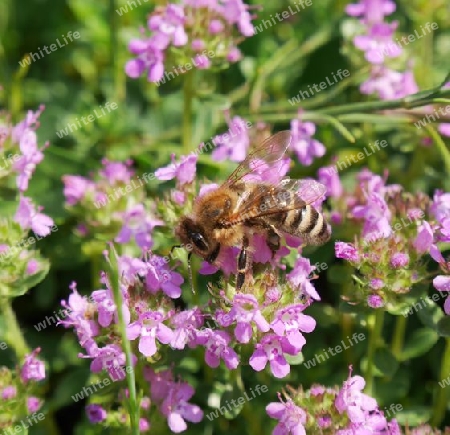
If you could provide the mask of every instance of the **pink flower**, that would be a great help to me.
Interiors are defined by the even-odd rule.
[[[311,137],[315,134],[315,125],[311,122],[303,122],[299,119],[295,119],[291,121],[291,132],[292,138],[291,147],[297,155],[298,159],[303,165],[308,166],[312,164],[314,158],[321,157],[325,154],[326,150],[325,146]]]
[[[254,322],[258,329],[263,332],[267,332],[270,328],[269,324],[263,316],[260,310],[260,308],[256,299],[253,295],[241,294],[237,293],[234,297],[232,304],[233,304],[229,314],[230,318],[237,323],[234,333],[237,341],[241,343],[248,343],[252,336],[252,323]]]
[[[154,33],[150,39],[152,45],[160,50],[166,49],[171,43],[175,46],[182,46],[186,44],[188,40],[188,38],[184,28],[185,16],[183,6],[174,4],[168,4],[163,14],[153,14],[148,21],[148,28]]]
[[[146,285],[148,290],[152,293],[162,290],[165,294],[171,298],[176,299],[181,296],[181,285],[184,281],[184,279],[180,274],[169,269],[164,259],[155,255],[153,255],[147,264]]]
[[[365,385],[365,380],[360,376],[351,377],[351,367],[349,376],[336,398],[335,403],[336,408],[341,414],[346,412],[352,423],[360,424],[364,423],[368,416],[368,413],[377,409],[377,404],[376,400],[361,392]]]
[[[291,345],[286,337],[280,337],[274,334],[269,334],[264,336],[256,346],[255,350],[249,361],[250,366],[256,371],[260,371],[264,369],[269,361],[272,374],[277,378],[282,378],[288,375],[290,371],[290,367],[285,358],[284,353],[292,355],[297,355],[300,351],[299,349]]]
[[[320,183],[326,186],[327,190],[327,196],[335,198],[340,198],[343,194],[343,187],[340,180],[337,170],[337,168],[332,166],[324,167],[318,170],[318,179]]]
[[[313,331],[316,325],[316,321],[312,317],[301,313],[307,307],[302,304],[293,304],[277,311],[271,324],[271,327],[278,336],[285,336],[291,345],[300,351],[306,342],[305,338],[300,331],[308,333]]]
[[[315,268],[313,265],[312,267],[308,258],[299,257],[296,262],[292,271],[286,276],[290,283],[294,286],[298,288],[300,295],[308,294],[312,298],[316,300],[320,300],[320,297],[316,290],[308,278],[310,274]]]
[[[92,191],[95,187],[95,183],[83,177],[74,175],[66,175],[62,177],[64,188],[63,193],[65,197],[66,201],[68,205],[72,206],[76,204],[83,199],[88,191]]]
[[[148,249],[152,248],[153,244],[152,234],[153,230],[156,226],[160,226],[165,223],[159,219],[152,218],[148,213],[143,204],[136,204],[135,206],[123,213],[123,225],[118,235],[116,236],[115,241],[122,244],[128,243],[133,236],[139,248]]]
[[[37,355],[38,355],[41,349],[37,347],[33,352],[25,356],[25,360],[22,366],[20,376],[23,382],[27,383],[30,381],[39,381],[45,378],[45,364],[41,360],[37,359]]]
[[[37,165],[42,161],[44,156],[41,150],[38,149],[37,144],[37,134],[32,130],[25,130],[20,139],[20,148],[22,155],[19,160],[14,162],[13,169],[20,173],[17,177],[17,185],[20,191],[23,192],[27,190],[29,181]]]
[[[450,276],[440,275],[436,276],[433,280],[433,285],[437,290],[441,292],[446,292],[444,291],[450,292]],[[447,315],[450,315],[450,294],[446,299],[444,305],[444,310]]]
[[[155,171],[155,176],[160,180],[170,180],[176,177],[181,185],[188,184],[192,183],[195,177],[196,172],[196,168],[197,156],[194,154],[186,156],[182,156],[180,162],[178,163],[175,162],[175,156],[176,155],[172,154],[172,161],[173,163],[166,167],[161,168]]]
[[[54,225],[54,221],[46,215],[39,212],[43,208],[38,208],[37,212],[35,208],[31,201],[31,199],[23,196],[21,196],[17,212],[16,211],[15,219],[24,230],[28,229],[32,229],[35,234],[41,236],[47,236],[51,232],[50,228]]]
[[[127,61],[125,67],[125,71],[128,76],[132,78],[137,78],[142,75],[148,69],[147,78],[148,82],[157,82],[163,78],[164,72],[164,53],[159,49],[155,45],[151,38],[146,39],[134,39],[130,41],[128,48],[130,52],[137,55],[137,58]]]
[[[173,331],[163,323],[164,319],[164,315],[157,311],[149,311],[140,315],[138,321],[134,322],[127,326],[127,338],[130,340],[134,340],[140,336],[139,346],[139,350],[144,356],[149,357],[153,356],[157,352],[156,339],[164,344],[169,344],[173,338]]]
[[[273,402],[266,406],[266,413],[272,418],[279,420],[279,421],[273,432],[274,435],[306,435],[306,431],[304,425],[306,424],[307,416],[306,412],[301,408],[295,405],[291,399],[286,402]]]
[[[203,417],[203,412],[199,406],[192,404],[188,402],[194,394],[194,390],[193,387],[186,383],[177,384],[173,383],[170,388],[160,408],[162,414],[167,417],[168,424],[172,432],[177,433],[184,432],[187,428],[186,420],[195,423],[197,423],[201,421]]]
[[[237,116],[230,120],[227,113],[226,114],[227,122],[229,127],[229,131],[221,135],[216,136],[213,138],[213,142],[216,146],[211,155],[214,160],[218,161],[229,160],[237,162],[240,162],[244,160],[247,154],[250,144],[250,139],[248,133],[247,121]]]
[[[238,356],[231,346],[229,346],[231,339],[228,333],[224,331],[215,331],[207,327],[206,329],[199,331],[195,340],[195,344],[203,345],[206,349],[205,356],[205,361],[211,368],[218,368],[221,358],[224,362],[226,367],[230,370],[237,368],[239,364]]]
[[[92,423],[100,423],[106,419],[107,415],[107,413],[105,409],[101,406],[97,404],[91,404],[87,406],[86,406],[85,410],[89,420]]]
[[[433,232],[430,225],[427,221],[423,221],[418,229],[418,233],[416,238],[413,242],[414,247],[419,254],[423,254],[429,252],[430,249],[433,243]]]
[[[335,245],[335,252],[336,258],[339,258],[347,260],[353,262],[359,262],[360,258],[360,256],[358,252],[354,246],[348,243],[342,242],[336,242]]]

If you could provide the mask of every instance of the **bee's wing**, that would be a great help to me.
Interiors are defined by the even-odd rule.
[[[240,199],[236,212],[226,220],[235,224],[244,220],[282,213],[301,208],[305,206],[313,203],[322,197],[326,192],[326,187],[322,184],[312,179],[300,180],[285,178],[277,185],[268,187],[263,185],[257,186]]]
[[[291,134],[289,130],[284,130],[271,136],[261,143],[253,152],[249,153],[245,160],[232,172],[223,185],[229,186],[243,179],[245,176],[253,173],[264,179],[264,173],[276,170],[272,165],[282,159],[291,143]]]

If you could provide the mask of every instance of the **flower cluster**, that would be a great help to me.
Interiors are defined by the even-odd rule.
[[[85,237],[92,236],[95,232],[95,237],[103,242],[98,249],[100,253],[103,249],[103,243],[112,239],[119,243],[124,244],[132,240],[142,249],[150,249],[153,245],[152,232],[155,227],[164,223],[156,218],[148,211],[152,209],[150,205],[146,208],[145,199],[144,184],[156,178],[155,174],[145,174],[134,177],[134,172],[131,167],[132,161],[120,162],[110,161],[105,158],[99,171],[90,178],[74,175],[63,175],[64,195],[66,199],[66,206],[71,213],[80,218],[77,230],[78,235]]]
[[[349,377],[343,384],[342,388],[329,388],[319,385],[313,385],[308,391],[290,389],[289,394],[285,392],[284,399],[279,395],[280,402],[271,402],[266,408],[267,415],[279,421],[272,434],[280,435],[316,433],[335,435],[362,434],[368,433],[381,435],[388,434],[401,434],[400,428],[395,420],[388,422],[383,413],[379,408],[376,400],[363,393],[366,381],[360,376],[351,376],[352,368],[350,367]]]
[[[129,51],[138,57],[127,62],[125,69],[128,76],[132,78],[137,78],[147,71],[147,79],[151,82],[165,82],[165,75],[170,79],[194,68],[207,69],[216,65],[221,67],[225,63],[235,63],[242,57],[237,45],[243,38],[252,36],[254,31],[248,6],[241,0],[214,1],[182,0],[178,3],[171,3],[156,8],[149,18],[147,24],[150,36],[146,35],[143,29],[141,38],[132,40],[129,44]]]
[[[2,402],[1,407],[2,411],[0,421],[1,425],[8,427],[26,417],[26,415],[34,413],[41,409],[43,403],[39,398],[33,395],[33,391],[36,389],[37,383],[45,379],[45,363],[38,358],[41,349],[37,348],[25,357],[24,361],[16,371],[12,371],[4,367],[0,368],[0,398]]]
[[[339,199],[332,198],[339,216],[349,215],[350,221],[361,225],[361,235],[352,243],[337,241],[335,245],[336,257],[350,262],[359,272],[359,278],[355,277],[356,287],[351,297],[354,302],[365,301],[372,308],[385,307],[393,312],[406,308],[405,295],[410,292],[414,284],[424,281],[428,276],[425,257],[428,253],[441,267],[446,274],[449,267],[439,249],[439,244],[450,241],[448,229],[450,212],[448,194],[438,191],[432,200],[425,195],[419,193],[415,195],[403,191],[400,185],[388,185],[383,178],[364,169],[358,175],[359,183],[353,193],[343,193],[337,173],[332,177],[322,176],[322,180],[331,188],[342,193]],[[442,291],[449,291],[447,276],[442,274],[434,279],[435,288]]]
[[[403,47],[398,42],[394,42],[394,36],[398,25],[396,21],[388,23],[384,21],[385,17],[392,14],[397,7],[392,0],[360,0],[360,3],[350,4],[346,7],[347,14],[352,17],[359,17],[364,30],[364,34],[358,35],[353,40],[355,47],[364,52],[365,59],[371,64],[370,78],[361,85],[360,89],[363,94],[376,94],[380,99],[387,100],[405,97],[419,91],[409,62],[406,71],[401,72],[391,68],[388,59],[397,58],[403,53]]]

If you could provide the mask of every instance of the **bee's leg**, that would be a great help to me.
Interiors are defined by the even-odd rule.
[[[276,252],[279,250],[280,246],[280,237],[271,226],[267,229],[267,235],[266,242],[268,246],[272,253],[272,260],[274,257]]]
[[[236,290],[239,291],[244,284],[247,272],[248,255],[248,251],[249,241],[247,237],[248,236],[244,236],[241,251],[238,258],[237,271],[236,286]]]
[[[221,246],[219,242],[217,245],[210,255],[205,259],[208,263],[212,264],[217,258],[220,252],[220,250]]]

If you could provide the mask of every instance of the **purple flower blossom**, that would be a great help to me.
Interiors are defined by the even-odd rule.
[[[248,129],[247,122],[243,119],[237,116],[236,116],[230,120],[227,112],[226,114],[227,122],[229,127],[229,131],[223,134],[214,137],[213,142],[216,146],[212,153],[211,157],[217,161],[229,160],[237,162],[242,162],[245,158],[250,145],[250,139],[248,133]]]
[[[138,57],[127,62],[125,66],[125,73],[131,78],[137,78],[143,74],[145,70],[148,70],[147,79],[150,82],[157,82],[162,79],[164,72],[164,55],[162,51],[156,47],[151,38],[142,40],[140,39],[134,39],[130,41],[128,48],[131,53],[138,55]]]
[[[1,390],[0,397],[4,400],[9,400],[15,398],[17,395],[17,389],[15,386],[11,385],[9,386],[7,386]]]
[[[352,213],[355,218],[364,219],[363,235],[365,240],[372,241],[382,238],[386,238],[390,236],[392,232],[390,222],[392,215],[385,200],[378,193],[372,193],[367,197],[367,201],[366,205],[360,205],[353,208]]]
[[[46,236],[52,232],[50,228],[54,225],[54,221],[46,215],[41,213],[42,207],[39,207],[37,211],[31,201],[31,199],[21,195],[18,208],[15,217],[16,223],[17,221],[23,230],[30,229],[37,235],[42,236]]]
[[[45,378],[45,364],[41,360],[37,359],[37,356],[40,352],[41,348],[36,348],[33,352],[25,356],[25,360],[22,366],[20,375],[21,379],[24,383],[28,383],[30,381],[39,381]]]
[[[98,313],[98,323],[103,327],[107,327],[112,323],[113,317],[117,323],[118,321],[117,308],[114,302],[113,296],[109,288],[105,290],[99,290],[92,292],[91,298],[95,303],[97,307]],[[128,324],[130,320],[130,313],[128,308],[126,304],[123,304],[121,307],[125,323]]]
[[[150,428],[150,424],[148,420],[144,418],[140,418],[139,421],[139,431],[142,432],[147,432]]]
[[[74,327],[79,337],[81,346],[85,346],[88,341],[99,333],[99,329],[97,324],[94,320],[90,320],[90,314],[94,309],[93,304],[88,301],[86,297],[80,295],[76,289],[76,283],[72,283],[70,287],[72,291],[68,298],[68,302],[62,300],[61,305],[66,308],[65,313],[66,315],[64,319],[57,323],[62,325],[67,328],[70,327]]]
[[[311,165],[315,157],[321,157],[325,154],[326,150],[325,146],[311,137],[315,134],[316,125],[311,122],[303,122],[299,119],[295,119],[291,121],[291,132],[292,138],[291,147],[297,155],[298,159],[303,165],[307,166]]]
[[[166,416],[168,424],[172,432],[177,433],[184,432],[187,428],[186,420],[195,423],[197,423],[201,421],[203,417],[203,412],[199,406],[195,405],[188,402],[194,394],[194,388],[185,382],[180,384],[173,384],[168,393],[160,408],[162,414]]]
[[[290,344],[300,351],[306,342],[306,340],[300,331],[308,333],[313,331],[316,325],[315,319],[308,315],[301,313],[307,307],[302,304],[293,304],[277,311],[274,316],[274,319],[271,324],[271,327],[278,336],[285,336]]]
[[[248,11],[248,6],[241,0],[224,0],[223,5],[219,6],[220,13],[224,18],[230,25],[236,24],[241,34],[247,37],[253,36],[254,32],[254,28],[251,22],[251,17]]]
[[[209,328],[207,328],[198,332],[195,342],[198,344],[202,345],[206,348],[205,357],[205,361],[210,367],[215,368],[219,367],[220,359],[224,360],[225,365],[229,370],[236,369],[239,364],[239,360],[237,354],[229,345],[231,339],[228,333],[224,331],[215,331]]]
[[[327,196],[335,198],[340,198],[343,194],[343,187],[340,180],[336,167],[331,166],[327,167],[323,167],[318,170],[318,179],[320,183],[324,185],[327,189]]]
[[[308,295],[312,298],[316,300],[320,300],[320,297],[308,278],[310,274],[315,268],[313,265],[312,267],[308,258],[299,257],[296,262],[293,269],[286,277],[291,284],[299,289],[299,295]]]
[[[383,21],[384,17],[389,15],[393,13],[396,8],[396,3],[390,0],[360,0],[359,3],[348,4],[345,9],[347,14],[353,17],[363,17],[365,23],[378,23]]]
[[[360,89],[361,93],[369,95],[372,94],[377,94],[381,100],[388,100],[402,98],[408,95],[418,92],[418,87],[414,78],[413,72],[409,70],[402,72],[395,71],[383,66],[374,66],[371,71],[371,75],[368,80],[361,84]]]
[[[409,262],[409,255],[405,253],[402,253],[398,252],[394,254],[393,254],[390,260],[390,264],[393,268],[397,269],[402,268],[407,266]]]
[[[272,184],[277,184],[288,172],[290,168],[291,160],[290,158],[284,158],[280,160],[270,165],[269,165],[264,161],[260,159],[255,159],[251,161],[249,165],[252,171],[251,173],[245,175],[243,179],[249,182],[268,182]]]
[[[398,22],[384,23],[379,23],[373,24],[370,28],[367,35],[359,35],[354,38],[354,45],[359,49],[365,51],[365,56],[366,60],[373,64],[383,64],[386,56],[392,58],[400,56],[402,49],[396,44],[392,43],[392,37],[398,25]]]
[[[237,324],[234,333],[237,341],[241,343],[248,343],[252,336],[252,322],[254,322],[258,329],[263,332],[267,332],[270,328],[269,324],[263,316],[260,310],[259,305],[254,295],[240,294],[239,293],[234,296],[233,305],[229,314],[230,318],[234,320]]]
[[[90,367],[91,371],[95,373],[99,373],[104,369],[108,371],[110,378],[114,381],[124,380],[126,374],[123,368],[126,364],[126,358],[124,353],[118,345],[114,344],[109,344],[102,348],[93,348],[91,357],[93,357]]]
[[[123,225],[119,233],[115,239],[116,242],[124,244],[129,242],[132,237],[134,237],[137,245],[141,248],[146,249],[150,249],[153,245],[152,232],[155,227],[158,226],[164,225],[164,222],[159,219],[152,218],[148,213],[143,204],[136,204],[135,206],[128,210],[123,215]]]
[[[339,258],[347,260],[351,262],[355,262],[356,263],[360,261],[360,256],[356,248],[351,244],[343,242],[336,242],[335,245],[335,252],[336,258]]]
[[[197,307],[188,310],[180,311],[171,317],[170,321],[174,328],[173,333],[173,337],[170,343],[170,347],[177,349],[184,349],[187,343],[189,346],[194,340],[198,331],[197,331],[203,324],[203,319],[202,314],[199,308]]]
[[[65,196],[66,202],[69,206],[73,206],[82,200],[86,195],[88,191],[93,191],[95,187],[95,183],[83,177],[74,175],[66,175],[62,177],[64,185],[63,195]]]
[[[336,398],[335,403],[336,408],[341,414],[346,412],[352,423],[359,424],[365,423],[368,413],[377,409],[377,404],[376,400],[361,392],[365,385],[365,380],[360,376],[355,376],[351,377],[351,368],[350,370],[349,377],[344,383],[342,388]]]
[[[441,275],[437,275],[433,280],[433,285],[437,290],[441,292],[446,292],[444,291],[450,292],[450,276]],[[449,294],[444,303],[444,310],[447,315],[450,315],[450,294]]]
[[[160,50],[166,49],[171,43],[175,46],[182,46],[186,44],[188,40],[188,38],[184,28],[185,16],[183,6],[174,4],[168,4],[163,14],[158,14],[152,15],[148,21],[148,28],[154,32],[150,40],[154,47]]]
[[[301,408],[295,405],[293,401],[290,399],[285,402],[275,402],[269,403],[266,407],[267,414],[272,418],[279,420],[279,421],[273,432],[274,435],[306,435],[306,431],[304,425],[306,424],[307,416],[306,412]]]
[[[38,398],[33,396],[27,398],[27,409],[29,414],[36,412],[40,409],[42,405],[42,401]]]
[[[19,160],[15,161],[12,168],[19,173],[17,177],[17,186],[22,193],[28,189],[29,181],[37,165],[42,161],[44,156],[41,150],[38,149],[37,142],[37,134],[32,130],[25,130],[21,136],[19,145],[22,155]],[[43,148],[49,145],[45,144]]]
[[[167,395],[168,391],[171,386],[173,382],[173,375],[171,370],[169,369],[156,372],[150,367],[146,366],[148,367],[144,367],[144,377],[150,384],[150,394],[153,401],[162,401]]]
[[[144,356],[149,357],[153,356],[157,352],[156,339],[157,339],[164,344],[169,344],[173,339],[173,331],[168,327],[162,323],[164,320],[164,315],[157,311],[149,311],[140,315],[138,321],[134,322],[127,326],[127,339],[134,340],[140,336],[139,347],[138,345],[139,350]]]
[[[160,180],[171,180],[176,177],[180,184],[181,185],[188,184],[192,183],[195,178],[197,157],[195,154],[193,154],[186,156],[182,156],[180,162],[178,163],[175,162],[175,156],[176,155],[172,154],[172,164],[166,167],[160,168],[155,172],[155,176]]]
[[[130,182],[131,178],[134,174],[134,172],[131,168],[132,162],[130,159],[125,162],[110,161],[103,157],[102,162],[103,168],[99,171],[99,175],[103,178],[110,184],[116,184],[118,181],[125,184]]]
[[[374,308],[379,308],[384,306],[384,302],[382,297],[378,295],[369,295],[367,301],[369,307]]]
[[[180,274],[169,269],[164,259],[155,255],[153,255],[147,264],[146,287],[152,293],[154,293],[161,289],[167,296],[175,299],[181,297],[181,285],[184,281],[183,277]]]
[[[100,423],[105,420],[107,416],[107,412],[106,411],[101,405],[95,404],[91,404],[86,406],[85,410],[88,418],[91,423]]]
[[[255,350],[249,361],[250,366],[256,371],[260,371],[264,369],[269,361],[272,374],[277,378],[282,378],[288,375],[290,371],[290,367],[285,358],[284,353],[292,355],[296,355],[299,353],[299,349],[291,345],[286,337],[280,337],[274,334],[269,334],[264,336],[256,346]]]
[[[423,221],[420,225],[418,229],[418,233],[416,238],[413,242],[413,245],[417,252],[417,253],[421,254],[428,253],[433,243],[433,233],[432,229],[430,225],[427,221]]]

